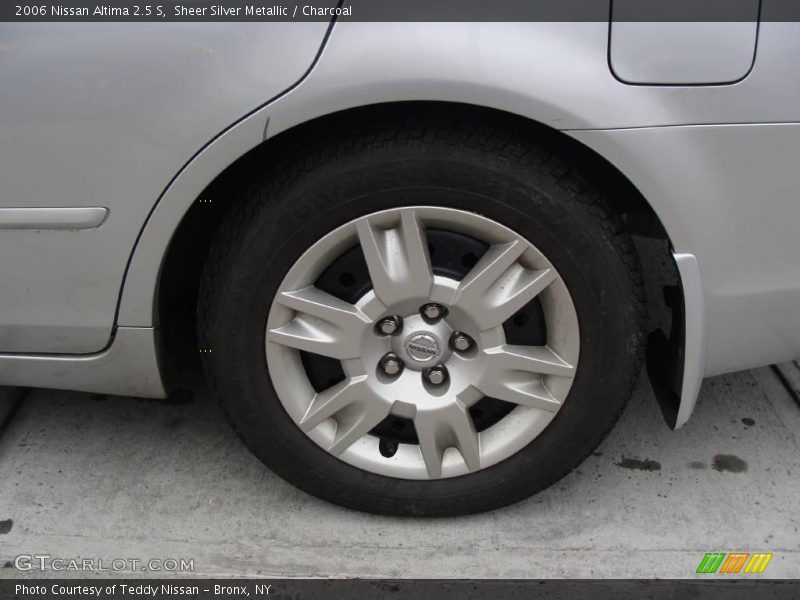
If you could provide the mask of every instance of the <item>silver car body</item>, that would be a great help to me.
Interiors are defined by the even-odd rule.
[[[0,384],[49,387],[156,397],[166,394],[159,358],[157,294],[164,257],[181,220],[211,182],[241,156],[280,133],[323,116],[360,106],[414,100],[463,103],[506,111],[564,132],[613,164],[639,190],[667,231],[681,279],[685,313],[685,350],[678,426],[689,418],[702,377],[800,357],[800,273],[796,237],[800,216],[800,86],[796,59],[800,54],[800,24],[785,22],[739,23],[501,23],[307,23],[3,24],[0,33],[0,237]]]

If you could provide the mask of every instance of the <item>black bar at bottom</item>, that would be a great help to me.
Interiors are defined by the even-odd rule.
[[[217,579],[213,580],[181,579],[143,579],[135,580],[113,579],[26,579],[0,581],[0,598],[73,599],[100,598],[156,599],[225,598],[309,599],[372,600],[383,598],[394,600],[428,600],[433,598],[467,600],[487,599],[500,600],[515,598],[558,600],[586,598],[600,599],[675,600],[684,598],[701,599],[750,600],[754,598],[773,600],[800,598],[800,580],[770,580],[731,576],[732,577],[688,580],[440,580],[294,579]]]

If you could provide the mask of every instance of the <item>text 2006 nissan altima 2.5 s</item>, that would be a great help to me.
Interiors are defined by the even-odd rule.
[[[749,19],[645,22],[616,18],[617,1],[608,19],[567,22],[355,22],[344,19],[300,22],[18,23],[0,28],[0,385],[47,387],[152,398],[169,396],[176,371],[170,366],[187,337],[170,334],[182,314],[191,314],[207,381],[243,441],[265,464],[294,485],[325,500],[362,510],[403,515],[455,515],[499,507],[538,492],[577,467],[611,429],[644,370],[671,428],[688,422],[703,377],[793,359],[800,355],[800,263],[796,241],[800,215],[800,23],[766,19],[772,0],[736,0]]]

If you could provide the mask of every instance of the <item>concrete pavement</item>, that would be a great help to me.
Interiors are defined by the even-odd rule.
[[[706,380],[694,418],[679,432],[668,431],[647,386],[642,383],[620,422],[596,454],[568,477],[532,499],[488,514],[453,519],[419,520],[380,517],[344,510],[309,497],[273,475],[243,447],[202,385],[181,404],[45,390],[32,390],[0,438],[0,567],[0,577],[25,576],[11,565],[19,554],[44,553],[63,558],[179,558],[194,559],[194,575],[414,577],[691,577],[706,551],[762,551],[775,553],[764,577],[800,577],[800,408],[772,369],[761,369]],[[50,571],[43,575],[77,575]]]

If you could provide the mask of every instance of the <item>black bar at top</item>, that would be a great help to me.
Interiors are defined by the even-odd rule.
[[[615,21],[641,22],[750,22],[758,20],[760,14],[762,21],[800,21],[800,0],[345,0],[343,4],[344,13],[336,17],[345,22],[606,22],[612,14]],[[186,22],[265,21],[329,21],[333,16],[324,10],[337,6],[334,0],[51,0],[1,0],[0,5],[0,22],[59,22],[63,21],[132,22],[158,22],[181,21]],[[118,14],[121,9],[126,9],[128,14]],[[147,14],[144,7],[149,7],[151,12]]]

